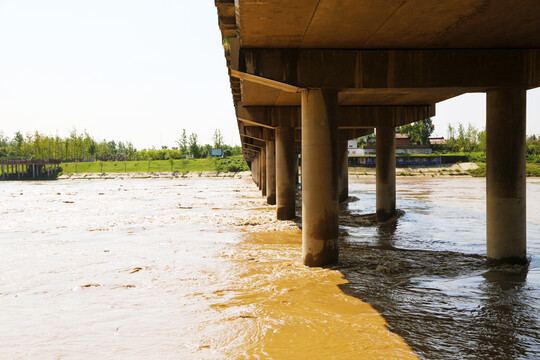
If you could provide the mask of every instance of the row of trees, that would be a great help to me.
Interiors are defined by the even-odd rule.
[[[420,145],[425,145],[429,144],[429,139],[434,129],[434,126],[431,119],[429,118],[413,123],[396,128],[401,134],[405,134],[409,135],[410,143]],[[376,138],[376,134],[371,134],[357,139],[358,142],[358,146],[369,145],[375,145]]]
[[[480,130],[470,124],[466,127],[459,122],[456,128],[451,125],[448,126],[446,144],[442,146],[441,150],[445,150],[455,152],[486,152],[487,137],[486,136],[486,129]],[[538,136],[533,134],[527,137],[526,141],[527,143],[527,155],[540,155],[540,140]]]
[[[0,130],[0,158],[25,159],[59,159],[65,162],[76,161],[92,161],[157,160],[177,159],[188,156],[196,158],[211,156],[213,148],[221,149],[225,156],[241,154],[241,146],[231,146],[224,144],[221,132],[216,130],[213,137],[213,146],[209,144],[199,145],[197,134],[191,133],[188,138],[184,128],[177,147],[169,148],[163,145],[161,149],[145,149],[138,151],[131,142],[113,141],[97,141],[86,132],[78,132],[74,129],[68,137],[42,135],[38,131],[24,135],[17,131],[11,139]]]
[[[446,152],[486,152],[486,129],[480,130],[470,124],[466,126],[459,122],[456,126],[448,125],[446,142],[443,144],[433,146],[434,150]],[[412,144],[423,145],[430,145],[429,139],[434,129],[433,121],[429,118],[417,122],[399,127],[398,129],[401,134],[408,134]],[[540,137],[536,135],[527,136],[527,155],[540,155]],[[358,139],[358,145],[375,145],[375,134],[372,134]]]

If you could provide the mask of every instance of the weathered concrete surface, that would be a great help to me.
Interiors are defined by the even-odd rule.
[[[260,157],[261,163],[261,185],[262,195],[264,198],[267,194],[267,175],[266,154],[266,146],[261,149]]]
[[[499,261],[526,262],[526,131],[526,94],[524,89],[498,89],[488,91],[487,96],[487,222],[487,255],[489,259]]]
[[[338,154],[337,152],[338,160],[338,166],[339,196],[339,201],[340,203],[348,199],[349,194],[348,192],[349,188],[348,175],[348,140],[340,137],[338,144]]]
[[[377,156],[376,167],[376,207],[377,221],[382,222],[386,221],[392,217],[395,213],[396,207],[396,181],[395,136],[395,127],[392,125],[377,126],[376,135],[376,152]]]
[[[485,1],[481,0],[447,1],[391,1],[369,0],[305,0],[297,1],[269,0],[262,2],[247,0],[238,0],[239,15],[237,20],[242,36],[243,47],[292,48],[392,48],[396,49],[411,48],[531,48],[540,45],[540,7],[536,0],[525,0],[510,6],[510,2],[503,0]]]
[[[309,90],[303,92],[302,97],[302,222],[302,251],[304,264],[310,266],[321,266],[338,261],[338,219],[339,213],[338,190],[338,168],[337,91],[329,90]]]
[[[503,143],[499,136],[508,130],[513,140],[501,151],[491,140],[488,163],[488,223],[504,224],[496,219],[504,216],[512,226],[506,234],[488,225],[488,238],[496,239],[488,247],[488,257],[496,259],[525,257],[520,245],[508,249],[509,237],[513,237],[512,243],[524,244],[525,229],[522,212],[525,200],[521,197],[524,160],[522,153],[521,118],[526,105],[521,106],[517,93],[540,86],[540,1],[524,0],[512,5],[508,0],[418,1],[344,0],[253,1],[244,0],[217,0],[220,27],[223,36],[239,35],[230,39],[230,47],[226,52],[232,92],[240,129],[247,125],[276,130],[278,117],[288,111],[295,127],[302,128],[302,148],[306,130],[300,120],[298,106],[304,103],[304,93],[314,91],[335,91],[336,112],[323,111],[323,125],[338,112],[336,128],[354,130],[375,127],[388,138],[377,152],[382,159],[377,161],[377,211],[381,220],[390,217],[395,211],[395,168],[393,147],[385,119],[392,119],[394,127],[432,116],[432,110],[417,116],[400,116],[390,106],[414,106],[430,108],[432,104],[469,92],[488,92],[488,113],[488,128],[496,129],[487,137]],[[249,129],[240,131],[246,159],[252,159],[259,155],[262,130]],[[290,166],[277,156],[277,169]],[[303,168],[303,185],[310,179]],[[514,114],[507,109],[519,107]],[[294,153],[294,130],[291,148]],[[509,170],[513,175],[503,176]]]
[[[295,166],[296,154],[294,150],[294,128],[291,120],[282,119],[281,125],[276,131],[275,149],[276,157],[276,172],[277,218],[280,220],[289,220],[295,218],[296,214],[295,203],[296,196],[295,191]]]
[[[271,205],[276,205],[276,175],[275,152],[275,140],[268,140],[266,143],[266,158],[267,172],[266,170],[267,178],[267,203]]]

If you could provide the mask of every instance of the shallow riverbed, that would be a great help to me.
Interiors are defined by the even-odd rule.
[[[0,184],[0,262],[0,358],[176,358],[340,358],[417,358],[437,359],[472,358],[538,358],[540,339],[540,181],[528,180],[528,249],[533,261],[528,270],[520,267],[490,269],[485,263],[485,224],[484,179],[398,179],[398,206],[406,212],[394,225],[367,227],[356,222],[357,215],[374,211],[374,180],[350,180],[352,200],[341,208],[341,264],[325,269],[305,269],[300,262],[301,233],[296,222],[276,222],[273,207],[265,205],[253,183],[245,179],[192,179],[69,180],[52,182],[5,182]]]

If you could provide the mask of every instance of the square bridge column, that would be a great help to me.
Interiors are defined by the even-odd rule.
[[[489,260],[522,263],[526,262],[526,90],[521,88],[494,89],[487,92],[487,186],[487,256]]]
[[[302,243],[303,263],[308,266],[321,266],[336,262],[338,258],[338,221],[339,213],[338,190],[338,90],[309,89],[302,91]]]

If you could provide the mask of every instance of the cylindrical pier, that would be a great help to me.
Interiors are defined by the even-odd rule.
[[[340,138],[338,142],[338,153],[339,161],[338,165],[339,179],[338,177],[339,185],[339,201],[340,203],[348,199],[349,194],[348,192],[349,188],[348,175],[348,143],[347,139]]]
[[[376,127],[376,214],[378,222],[384,222],[394,216],[396,207],[396,177],[395,170],[396,166],[395,147],[395,127],[392,125],[385,125]]]
[[[276,130],[275,150],[276,160],[276,185],[277,219],[282,220],[287,220],[294,219],[296,215],[295,173],[295,164],[296,156],[294,146],[294,127],[291,119],[280,118],[280,125]]]
[[[321,266],[338,261],[338,217],[339,213],[338,192],[338,118],[338,93],[334,90],[309,89],[302,92],[302,251],[304,264],[310,266]]]
[[[274,140],[267,140],[266,145],[266,169],[267,179],[266,183],[267,187],[267,203],[271,205],[276,205],[276,180],[275,157],[275,144]]]
[[[487,209],[487,256],[489,260],[521,263],[526,262],[526,93],[525,89],[518,89],[507,88],[487,91]]]
[[[260,154],[261,164],[261,184],[262,196],[266,198],[267,190],[267,178],[266,153],[266,149],[264,146],[261,150]]]

